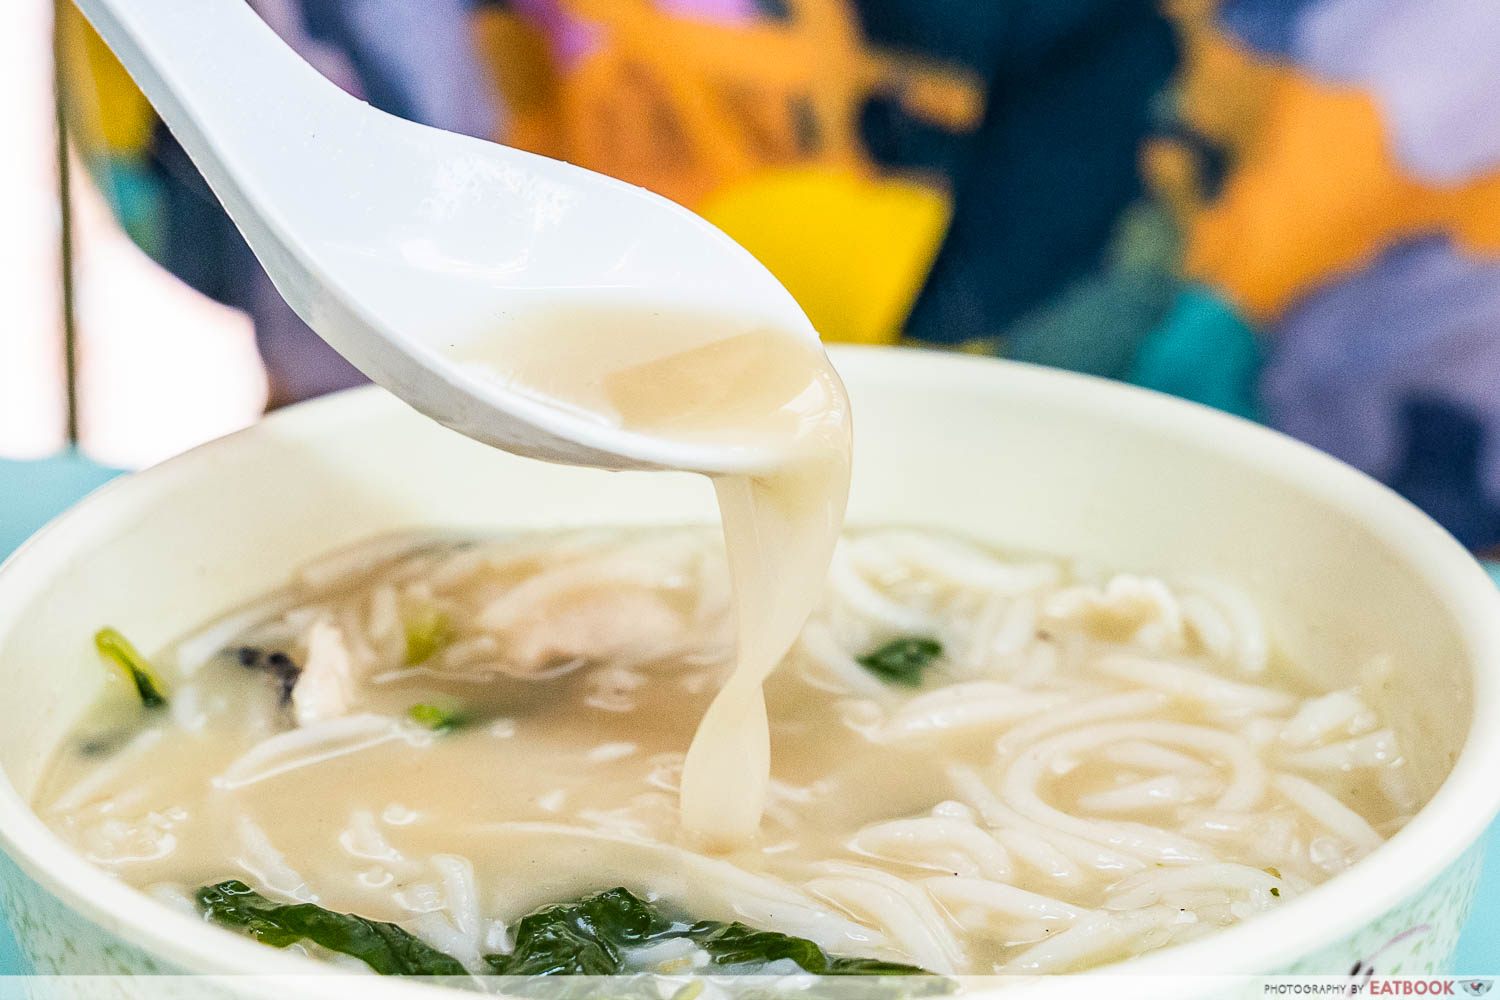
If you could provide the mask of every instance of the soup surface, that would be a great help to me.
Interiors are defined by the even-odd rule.
[[[815,942],[827,955],[881,959],[944,974],[1075,970],[1197,937],[1275,907],[1342,870],[1379,845],[1419,807],[1418,787],[1377,706],[1380,681],[1326,693],[1302,688],[1271,646],[1255,608],[1230,586],[1110,573],[1060,560],[1009,556],[940,533],[885,527],[845,536],[813,615],[765,686],[764,714],[717,719],[709,707],[743,660],[724,550],[715,532],[699,528],[587,531],[481,540],[384,538],[305,567],[285,590],[188,636],[156,659],[163,705],[144,708],[137,686],[118,680],[60,750],[37,796],[38,812],[92,862],[175,906],[204,908],[203,887],[237,879],[276,903],[309,903],[394,924],[472,971],[503,968],[536,909],[620,887],[679,919],[726,920]],[[695,752],[712,736],[769,720],[770,776],[763,815],[750,837],[708,838],[681,819]],[[628,951],[629,967],[675,972],[726,961],[704,934],[641,938]],[[736,828],[759,813],[758,761],[705,792]],[[289,945],[345,962],[348,957],[304,941]]]

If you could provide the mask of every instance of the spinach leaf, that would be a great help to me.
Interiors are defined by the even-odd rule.
[[[235,928],[268,945],[281,948],[305,939],[333,951],[357,957],[380,974],[440,976],[468,974],[466,969],[456,959],[428,945],[395,924],[371,920],[352,914],[338,913],[310,903],[281,904],[264,897],[237,879],[201,887],[196,894],[198,904],[208,918],[226,927]]]
[[[831,957],[812,941],[775,932],[758,930],[738,922],[701,921],[690,925],[670,919],[652,904],[642,900],[623,888],[616,888],[573,903],[552,904],[532,912],[516,925],[514,951],[509,955],[489,955],[484,958],[497,975],[614,975],[622,973],[625,950],[653,941],[686,937],[706,951],[717,966],[736,967],[735,971],[754,974],[771,962],[787,958],[808,973],[827,975],[927,975],[921,968],[869,959]]]
[[[758,930],[738,922],[701,921],[688,928],[687,936],[709,953],[715,965],[758,967],[777,960],[789,959],[808,973],[823,975],[926,975],[925,970],[912,966],[872,959],[831,957],[812,941],[776,932]]]
[[[106,627],[98,631],[94,637],[95,646],[101,657],[118,668],[134,685],[143,706],[149,709],[164,707],[168,703],[161,686],[149,663],[123,635],[114,628]]]
[[[757,930],[739,922],[727,923],[712,921],[701,921],[689,927],[688,936],[711,955],[715,965],[740,965],[763,964],[782,959],[790,959],[807,972],[821,973],[828,963],[826,954],[812,941],[778,933]]]
[[[649,904],[623,888],[615,888],[586,898],[578,902],[554,904],[540,908],[520,920],[514,933],[515,946],[511,955],[489,955],[484,958],[497,975],[612,975],[620,972],[623,962],[622,950],[665,935],[674,927]]]
[[[921,685],[923,671],[942,655],[943,648],[940,642],[930,637],[909,636],[895,639],[858,658],[857,662],[880,678],[890,683],[911,687]]]

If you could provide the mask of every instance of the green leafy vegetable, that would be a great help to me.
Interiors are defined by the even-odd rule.
[[[143,706],[149,709],[167,706],[167,699],[162,692],[162,687],[149,663],[121,633],[113,628],[106,627],[98,631],[94,637],[95,646],[102,658],[118,668],[134,685]]]
[[[407,714],[411,720],[431,730],[440,732],[452,729],[462,724],[463,718],[457,713],[448,711],[434,704],[428,703],[420,703],[410,707]]]
[[[513,952],[508,955],[489,955],[484,958],[497,975],[614,975],[623,968],[622,950],[666,935],[675,926],[661,917],[652,906],[623,888],[615,888],[586,898],[578,902],[554,904],[539,909],[526,916],[516,925]]]
[[[281,948],[301,940],[311,941],[329,950],[356,957],[381,974],[441,976],[468,974],[459,961],[428,945],[395,924],[370,920],[353,914],[338,913],[310,903],[281,904],[264,897],[237,879],[201,887],[195,896],[206,917],[226,927],[238,929],[266,944]]]
[[[869,959],[830,957],[815,942],[775,932],[758,930],[737,922],[700,921],[691,925],[671,919],[624,888],[615,888],[572,903],[555,904],[533,911],[516,925],[514,951],[509,955],[488,955],[486,961],[497,975],[616,975],[623,971],[626,950],[654,941],[686,937],[710,954],[713,964],[752,973],[771,962],[787,958],[809,973],[828,975],[927,975],[921,968]]]
[[[787,958],[807,972],[822,975],[926,975],[925,970],[912,966],[870,959],[831,957],[812,941],[775,932],[757,930],[739,922],[727,923],[704,921],[691,925],[686,934],[710,955],[715,965],[736,966],[757,966]]]
[[[902,637],[891,641],[858,658],[858,662],[868,670],[887,682],[904,686],[915,687],[921,684],[923,671],[942,655],[943,647],[937,640],[929,637]]]
[[[408,667],[422,664],[453,641],[453,626],[448,616],[435,608],[428,608],[412,616],[405,622],[405,639],[406,645],[404,662]]]

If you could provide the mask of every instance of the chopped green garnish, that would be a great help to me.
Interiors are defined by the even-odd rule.
[[[737,922],[702,921],[690,924],[668,918],[653,904],[642,900],[623,888],[615,888],[575,902],[549,905],[532,912],[515,925],[515,947],[510,955],[488,955],[484,958],[496,975],[517,976],[568,975],[615,975],[624,971],[627,950],[652,942],[687,937],[710,955],[713,964],[751,975],[773,961],[788,959],[809,973],[828,975],[927,975],[918,967],[867,959],[831,957],[812,941],[771,931],[761,931]]]
[[[1280,889],[1277,887],[1271,887],[1269,891],[1271,896],[1279,898],[1281,895]]]
[[[1278,868],[1274,866],[1268,866],[1263,869],[1265,872],[1278,879],[1282,878],[1282,874]]]
[[[451,643],[453,639],[452,622],[446,614],[434,608],[427,608],[413,615],[405,624],[405,654],[404,661],[407,666],[415,666],[424,662]]]
[[[280,949],[301,940],[308,940],[329,950],[357,957],[380,974],[440,976],[468,974],[461,962],[430,946],[395,924],[371,920],[355,915],[331,911],[311,903],[281,904],[264,897],[239,880],[230,880],[200,888],[195,895],[204,915],[218,924],[245,932],[261,942]]]
[[[412,706],[408,711],[408,717],[413,721],[433,731],[445,731],[456,727],[461,724],[462,718],[456,713],[447,711],[436,705],[429,703],[421,703]]]
[[[880,678],[890,683],[911,687],[919,686],[922,681],[922,673],[944,652],[941,643],[931,637],[900,637],[858,658],[857,662]]]
[[[134,685],[143,706],[151,709],[167,706],[167,699],[162,692],[162,687],[149,663],[121,633],[113,628],[105,627],[96,633],[94,639],[96,649],[103,658],[117,667]]]

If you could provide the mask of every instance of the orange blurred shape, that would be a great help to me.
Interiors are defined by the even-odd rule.
[[[1272,91],[1263,126],[1219,200],[1198,218],[1191,235],[1186,262],[1188,273],[1219,288],[1251,318],[1261,322],[1274,319],[1306,290],[1368,262],[1391,243],[1423,232],[1450,231],[1458,243],[1475,252],[1500,252],[1500,174],[1447,188],[1424,184],[1406,175],[1395,157],[1375,99],[1362,91],[1288,75]]]

